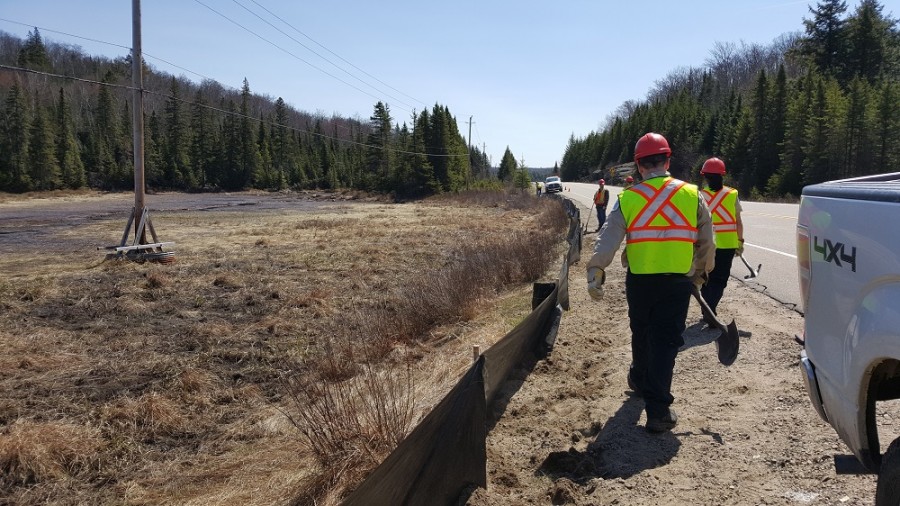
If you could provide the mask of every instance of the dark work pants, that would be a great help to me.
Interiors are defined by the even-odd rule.
[[[707,284],[702,287],[701,292],[702,296],[714,313],[717,313],[717,306],[723,294],[728,282],[736,249],[716,249],[715,266],[709,277]]]
[[[632,332],[632,379],[643,394],[648,418],[659,418],[665,416],[674,399],[671,389],[675,360],[679,349],[684,343],[683,334],[691,293],[691,282],[688,277],[676,274],[668,275],[663,274],[639,275],[629,272],[626,277],[626,294],[629,310],[630,327]]]
[[[597,210],[598,226],[597,230],[599,231],[605,223],[606,219],[606,206],[599,206],[596,208]]]

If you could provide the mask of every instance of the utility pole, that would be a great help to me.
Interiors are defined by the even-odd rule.
[[[107,253],[107,259],[120,259],[124,258],[140,262],[147,261],[162,263],[171,263],[175,261],[174,252],[162,250],[174,242],[160,242],[156,233],[149,215],[149,210],[145,206],[144,144],[143,95],[140,0],[132,0],[133,39],[132,58],[133,124],[134,176],[134,206],[126,224],[122,237],[118,245],[97,248],[115,252]],[[127,245],[132,224],[134,224],[134,239],[131,245]],[[148,243],[146,235],[148,229],[154,242]]]
[[[133,111],[134,185],[134,214],[133,218],[137,244],[146,244],[146,232],[141,228],[144,209],[145,186],[144,169],[144,139],[142,81],[141,13],[140,8],[140,0],[132,0],[133,32],[132,65]]]
[[[468,151],[469,169],[467,172],[466,180],[467,182],[467,191],[469,188],[469,181],[471,176],[472,168],[472,148],[471,141],[472,119],[474,117],[470,115],[470,118],[468,122]]]

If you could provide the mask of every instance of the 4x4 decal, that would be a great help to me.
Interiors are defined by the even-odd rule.
[[[833,243],[828,239],[824,239],[824,242],[820,245],[818,237],[814,235],[814,243],[813,247],[815,252],[822,254],[825,261],[834,263],[839,267],[843,267],[842,261],[850,265],[852,272],[856,272],[856,247],[852,245],[849,256],[845,252],[846,248],[844,244],[839,242]]]

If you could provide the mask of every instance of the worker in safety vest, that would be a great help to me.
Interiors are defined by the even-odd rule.
[[[723,178],[726,173],[725,163],[721,159],[713,157],[705,161],[700,172],[708,184],[701,192],[711,213],[716,245],[715,266],[700,293],[714,313],[727,285],[734,257],[742,255],[744,242],[741,208],[737,190],[723,185]],[[711,326],[715,323],[707,321]]]
[[[593,255],[587,265],[588,291],[593,299],[602,300],[605,269],[612,261],[623,239],[626,243],[623,264],[627,269],[625,282],[632,339],[632,364],[628,374],[628,384],[634,394],[644,398],[647,419],[645,429],[655,433],[670,430],[677,425],[677,416],[670,407],[674,400],[671,389],[675,361],[679,348],[685,343],[682,338],[693,284],[699,287],[713,268],[715,247],[711,217],[697,187],[671,177],[668,172],[671,150],[666,139],[661,134],[649,133],[639,139],[635,147],[635,160],[643,181],[622,192],[611,210],[606,225],[597,237]]]
[[[598,225],[598,232],[602,227],[606,220],[607,211],[606,211],[609,200],[609,191],[605,187],[605,180],[601,178],[598,182],[599,188],[595,193],[593,199],[597,211]]]
[[[624,188],[626,189],[632,187],[634,184],[634,178],[631,176],[627,176],[625,180],[625,184]]]
[[[543,183],[540,181],[539,180],[536,184],[536,194],[537,196],[541,196],[543,189]]]

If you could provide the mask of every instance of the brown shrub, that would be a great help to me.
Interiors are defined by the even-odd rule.
[[[375,467],[411,430],[416,417],[416,402],[411,371],[408,364],[380,369],[367,363],[359,375],[342,382],[313,381],[304,383],[294,380],[286,385],[293,406],[285,413],[293,425],[300,431],[304,441],[315,456],[325,473],[318,479],[323,483],[334,484],[348,472],[358,476]]]

